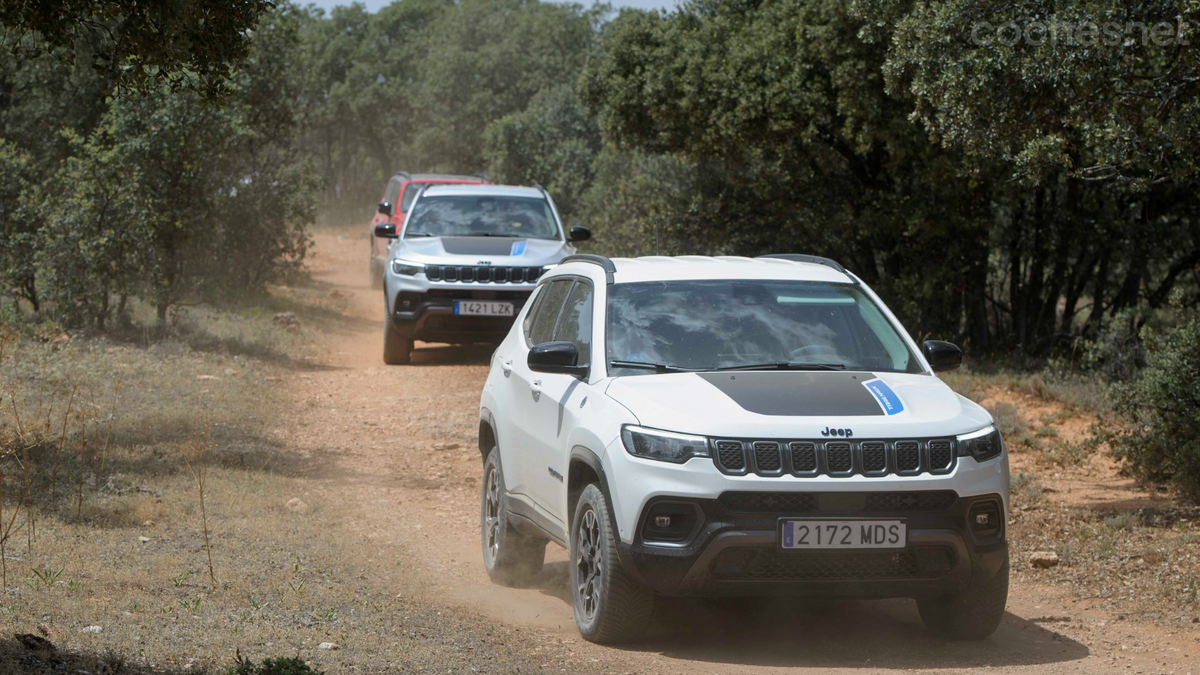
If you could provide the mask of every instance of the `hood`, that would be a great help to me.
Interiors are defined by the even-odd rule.
[[[438,264],[483,265],[531,267],[556,263],[573,250],[561,240],[473,236],[455,237],[415,237],[402,239],[393,250],[393,256],[411,261]]]
[[[989,414],[976,404],[956,394],[935,376],[919,374],[852,372],[764,371],[741,371],[629,376],[614,378],[607,388],[607,394],[630,410],[644,426],[686,433],[714,436],[820,438],[825,428],[850,429],[856,438],[939,436],[972,432],[992,422]]]

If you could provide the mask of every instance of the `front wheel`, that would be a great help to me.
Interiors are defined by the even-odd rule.
[[[596,484],[590,484],[583,491],[577,503],[570,537],[571,585],[574,614],[579,631],[584,639],[603,644],[627,642],[640,636],[648,625],[653,608],[654,596],[651,590],[636,583],[623,569],[617,553],[617,531],[611,518],[606,496]]]
[[[385,320],[383,354],[384,363],[388,365],[408,365],[411,361],[411,354],[413,347],[413,341],[401,335],[394,325],[394,320],[388,315],[386,297],[385,300]]]
[[[917,599],[918,607],[921,618],[928,629],[938,636],[958,640],[981,640],[991,635],[999,626],[1005,611],[1008,592],[1010,567],[1007,559],[992,579],[974,582],[962,592],[954,595]]]
[[[485,569],[492,581],[509,586],[528,585],[543,567],[547,540],[531,538],[515,530],[508,521],[505,487],[498,449],[493,447],[485,461],[481,497],[481,540]]]

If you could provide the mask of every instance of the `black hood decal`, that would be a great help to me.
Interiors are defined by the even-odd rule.
[[[884,414],[877,399],[862,383],[875,379],[871,373],[770,371],[745,371],[736,373],[720,372],[696,373],[703,379],[729,397],[745,410],[758,414],[781,416],[867,416]]]
[[[523,240],[518,240],[511,238],[507,238],[476,236],[468,237],[443,237],[441,243],[446,253],[456,255],[507,256],[511,255],[515,243],[519,241],[523,244]]]

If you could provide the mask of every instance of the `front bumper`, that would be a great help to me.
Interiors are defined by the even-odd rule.
[[[476,288],[463,284],[458,287],[432,288],[422,291],[400,291],[392,297],[390,320],[399,334],[407,338],[431,342],[465,343],[497,341],[504,338],[532,292],[532,288],[506,288],[502,289]],[[473,300],[511,301],[514,307],[513,316],[503,317],[454,315],[455,300]]]
[[[863,597],[919,597],[958,593],[976,580],[992,579],[1007,558],[1006,532],[1002,521],[1003,503],[999,494],[961,497],[952,491],[914,491],[890,493],[892,500],[878,498],[881,493],[837,493],[837,500],[818,500],[819,492],[807,503],[793,499],[798,493],[778,493],[789,501],[777,508],[767,493],[729,492],[716,499],[661,497],[649,501],[640,516],[633,543],[618,543],[618,552],[624,566],[634,578],[661,595],[686,597],[788,595]],[[783,550],[778,547],[778,524],[781,518],[904,520],[907,526],[907,545],[904,549]],[[692,510],[697,521],[678,542],[654,541],[652,517],[657,509],[673,509],[677,514]],[[987,504],[994,505],[999,523],[995,532],[978,535],[969,523],[973,512]]]

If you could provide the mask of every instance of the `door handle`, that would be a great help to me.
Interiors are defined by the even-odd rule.
[[[501,366],[503,373],[506,377],[510,375],[512,371],[513,367],[513,361],[510,359],[506,361],[502,361]]]
[[[529,386],[530,391],[533,392],[534,398],[538,397],[542,393],[541,384],[541,380],[533,380]]]

